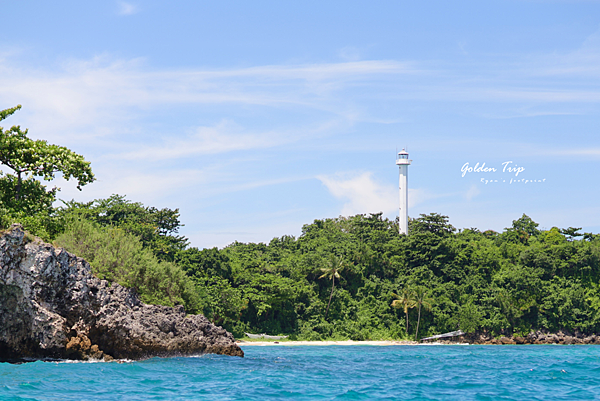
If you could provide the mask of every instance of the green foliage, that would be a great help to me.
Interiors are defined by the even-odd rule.
[[[423,233],[429,233],[441,236],[450,235],[456,230],[453,226],[449,224],[448,216],[444,216],[436,213],[432,213],[428,215],[421,214],[419,218],[411,219],[409,229],[410,234]]]
[[[429,292],[425,287],[421,286],[417,286],[414,291],[414,303],[416,306],[418,312],[418,316],[417,325],[415,333],[415,338],[419,340],[419,327],[421,315],[421,311],[422,309],[426,311],[431,311],[434,300],[429,296]]]
[[[409,325],[408,314],[408,310],[416,306],[415,296],[416,296],[415,292],[411,287],[406,287],[401,291],[400,295],[392,294],[395,299],[391,304],[392,307],[397,308],[402,308],[404,312],[406,319],[406,333],[408,336]]]
[[[4,229],[13,223],[20,223],[30,232],[48,241],[52,239],[64,229],[64,219],[58,215],[52,205],[56,199],[57,187],[47,189],[38,179],[49,181],[55,178],[57,173],[61,173],[66,180],[73,178],[77,180],[77,189],[95,180],[89,163],[81,156],[64,147],[50,144],[42,140],[33,140],[27,137],[28,130],[23,130],[18,126],[13,126],[9,129],[0,128],[0,163],[10,168],[12,173],[0,172],[0,224]],[[21,108],[20,106],[0,111],[0,122]]]
[[[28,130],[21,130],[20,126],[14,126],[6,130],[0,126],[0,163],[10,168],[14,173],[0,179],[9,182],[2,185],[10,188],[17,206],[30,207],[40,200],[42,204],[47,204],[47,194],[55,195],[56,189],[40,195],[39,187],[31,183],[32,177],[40,177],[47,181],[54,179],[57,173],[61,173],[64,180],[76,179],[78,189],[95,180],[89,163],[83,157],[65,147],[49,144],[44,140],[34,140],[27,137]],[[11,115],[22,107],[20,106],[0,111],[0,121]],[[31,182],[24,183],[27,179]]]
[[[113,195],[106,199],[98,199],[84,203],[72,201],[65,203],[65,207],[59,211],[63,216],[70,216],[93,221],[105,227],[118,227],[125,231],[138,237],[144,246],[150,249],[161,260],[173,261],[176,254],[187,246],[187,239],[176,234],[182,225],[179,220],[179,209],[172,210],[167,208],[160,209],[145,206],[138,202],[132,202],[119,195]]]
[[[571,240],[577,237],[581,237],[585,235],[577,232],[582,229],[581,227],[577,228],[573,227],[568,227],[570,228],[562,229],[561,228],[560,233],[566,236],[570,240]]]
[[[189,313],[195,313],[200,306],[199,295],[192,280],[175,264],[158,260],[149,249],[144,248],[139,238],[117,227],[103,227],[90,221],[75,219],[70,222],[64,232],[55,239],[56,245],[62,247],[88,261],[92,267],[92,271],[97,277],[129,287],[135,288],[144,302],[154,304],[160,304],[169,306],[184,305]]]
[[[540,231],[536,228],[540,225],[534,222],[530,217],[523,213],[522,217],[516,220],[513,220],[512,225],[513,230],[519,230],[525,232],[529,236],[536,236],[540,234]]]
[[[460,329],[467,332],[482,330],[497,334],[524,333],[539,329],[600,332],[600,241],[593,233],[578,241],[569,228],[565,235],[557,228],[542,232],[525,214],[502,233],[482,232],[473,228],[456,232],[445,216],[433,213],[412,220],[409,236],[398,236],[396,224],[377,214],[318,220],[304,226],[300,237],[275,238],[268,244],[249,244],[235,243],[223,249],[189,249],[179,252],[176,261],[191,276],[203,282],[201,290],[205,313],[239,335],[244,331],[291,335],[291,338],[310,340],[333,339],[361,340],[408,337],[410,324],[415,338]]]
[[[399,235],[397,222],[384,219],[381,213],[318,220],[304,226],[300,237],[285,236],[273,239],[269,244],[245,244],[236,242],[221,250],[189,248],[187,238],[177,234],[181,225],[178,209],[148,207],[118,195],[83,203],[72,200],[57,210],[53,206],[58,188],[48,189],[37,179],[52,180],[60,172],[66,179],[75,178],[79,187],[95,180],[88,163],[82,157],[65,148],[28,138],[26,132],[15,126],[7,130],[0,128],[0,162],[10,168],[14,174],[0,173],[0,229],[19,221],[29,231],[86,259],[98,277],[136,289],[144,302],[171,306],[181,304],[191,313],[200,312],[240,337],[246,332],[288,334],[293,339],[318,340],[324,339],[357,340],[409,338],[409,324],[415,325],[414,338],[419,338],[421,333],[437,334],[458,329],[468,332],[482,330],[497,334],[524,333],[539,329],[600,333],[600,234],[579,233],[580,228],[539,230],[538,225],[525,214],[501,233],[473,228],[457,231],[442,214],[433,213],[409,220],[409,235]],[[18,111],[18,107],[0,111],[0,121]]]
[[[31,215],[25,212],[17,212],[0,207],[0,229],[5,229],[14,223],[19,223],[30,233],[48,242],[50,242],[60,233],[64,230],[64,221],[61,217],[56,215],[52,212],[48,212],[44,211]]]
[[[332,281],[332,286],[330,295],[325,315],[326,320],[328,314],[335,285],[335,279],[340,279],[340,272],[344,267],[343,259],[342,258],[332,254],[329,258],[327,266],[320,269],[323,274],[318,278],[326,278]]]
[[[53,211],[52,205],[56,198],[57,187],[49,190],[37,180],[33,178],[22,179],[19,184],[18,178],[12,175],[5,175],[0,172],[0,205],[9,210],[16,212],[22,212],[29,216],[38,213],[49,213]],[[20,185],[20,190],[24,195],[17,199],[15,195],[18,191],[18,185]]]

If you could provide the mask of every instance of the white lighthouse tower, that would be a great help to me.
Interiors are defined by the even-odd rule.
[[[412,161],[408,159],[408,153],[403,149],[398,153],[398,157],[395,164],[399,166],[399,193],[400,197],[399,210],[399,234],[408,234],[408,188],[407,184],[408,180],[408,167]]]

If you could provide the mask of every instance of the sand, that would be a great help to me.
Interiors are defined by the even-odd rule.
[[[416,345],[420,343],[413,341],[358,341],[349,340],[345,341],[281,341],[277,342],[273,341],[237,341],[237,343],[240,347],[251,346],[327,346],[334,345],[353,346],[357,345],[380,346],[405,345]]]

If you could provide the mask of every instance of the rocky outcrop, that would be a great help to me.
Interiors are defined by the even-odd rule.
[[[0,361],[13,361],[50,358],[69,359],[106,359],[119,358],[140,359],[155,356],[170,356],[209,353],[243,356],[243,352],[236,343],[232,335],[225,330],[214,325],[201,315],[186,315],[183,307],[169,307],[143,304],[139,299],[134,290],[93,277],[88,262],[62,249],[54,247],[26,234],[20,225],[14,225],[0,236]]]
[[[588,344],[600,344],[600,336],[593,334],[588,335],[578,332],[572,333],[564,331],[560,331],[556,333],[550,333],[546,331],[537,331],[529,333],[527,336],[514,336],[510,335],[495,337],[488,333],[475,333],[467,335],[461,337],[458,342],[465,342],[473,344],[498,345],[533,344],[560,344],[565,345]]]

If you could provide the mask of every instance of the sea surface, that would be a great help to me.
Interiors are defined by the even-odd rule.
[[[0,363],[0,400],[180,400],[376,400],[600,400],[600,346],[559,346],[553,345],[517,346],[466,346],[428,345],[424,346],[294,346],[244,347],[246,358],[211,355],[174,358],[157,358],[141,361],[83,363],[63,362],[38,362],[19,364]]]

